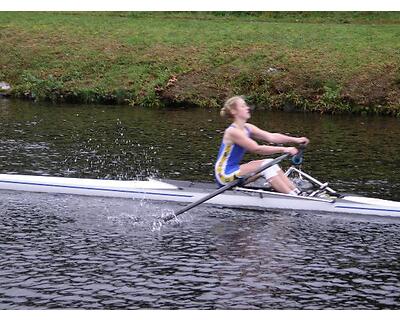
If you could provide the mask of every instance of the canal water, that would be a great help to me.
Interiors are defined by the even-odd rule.
[[[161,226],[157,223],[160,216],[180,208],[179,204],[76,196],[27,193],[0,190],[0,309],[363,309],[400,309],[400,219],[331,214],[315,212],[238,210],[200,206],[180,216],[180,221]],[[0,99],[0,172],[87,178],[126,179],[166,178],[201,181],[212,181],[213,164],[223,131],[227,123],[220,119],[217,110],[191,109],[149,109],[115,106],[50,105]],[[251,117],[253,123],[270,131],[308,136],[311,141],[305,155],[304,169],[338,191],[400,201],[400,177],[398,173],[400,144],[400,120],[393,118],[270,112],[256,109]]]

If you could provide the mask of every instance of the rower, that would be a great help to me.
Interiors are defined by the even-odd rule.
[[[246,152],[263,155],[269,155],[277,153],[287,153],[293,155],[298,154],[298,149],[294,147],[288,147],[265,145],[258,144],[254,139],[275,144],[286,144],[291,143],[308,145],[309,139],[305,137],[294,137],[279,133],[272,133],[261,129],[247,122],[250,118],[250,108],[246,103],[243,96],[234,96],[226,101],[220,113],[222,117],[232,120],[232,124],[225,130],[215,166],[214,172],[217,183],[221,186],[225,185],[233,181],[256,171],[262,166],[271,161],[273,159],[256,160],[241,164],[242,158]],[[276,191],[288,194],[298,195],[300,191],[284,173],[278,165],[274,165],[265,170],[255,177],[255,179],[263,176]]]

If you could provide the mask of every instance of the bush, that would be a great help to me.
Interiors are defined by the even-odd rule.
[[[46,79],[41,79],[29,73],[24,73],[22,76],[22,85],[17,86],[16,90],[20,96],[31,99],[35,101],[44,100],[49,100],[55,102],[60,100],[61,93],[63,86],[63,82],[55,78],[51,75]]]

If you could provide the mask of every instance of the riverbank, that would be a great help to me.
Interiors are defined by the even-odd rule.
[[[235,94],[245,94],[253,104],[275,109],[316,111],[327,113],[373,113],[400,116],[400,68],[398,30],[400,23],[400,13],[247,13],[96,13],[16,13],[0,12],[2,46],[0,50],[0,80],[12,84],[11,96],[15,97],[58,102],[124,104],[150,106],[182,105],[187,106],[218,107],[226,97]]]

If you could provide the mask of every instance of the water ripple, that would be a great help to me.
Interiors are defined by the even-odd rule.
[[[151,224],[160,212],[144,211],[130,200],[120,201],[80,197],[31,194],[23,200],[17,192],[10,192],[1,198],[0,289],[0,305],[5,308],[104,308],[108,309],[167,308],[238,309],[293,308],[312,309],[335,308],[397,308],[400,295],[399,266],[399,223],[383,219],[372,221],[361,218],[339,218],[328,215],[296,214],[277,212],[255,212],[232,210],[221,210],[205,207],[194,210],[178,224],[170,223],[157,232],[151,231]],[[146,218],[139,220],[138,212]]]
[[[153,202],[59,195],[36,194],[1,191],[0,199],[0,309],[335,309],[400,309],[400,223],[398,219],[334,215],[312,212],[235,210],[202,206],[194,209],[168,224],[159,224],[160,218],[182,207]],[[132,108],[121,108],[25,105],[3,105],[0,120],[1,172],[29,173],[99,178],[143,178],[154,174],[193,180],[211,180],[212,160],[224,125],[216,114],[202,110],[160,111]],[[316,176],[325,178],[340,191],[400,199],[396,147],[399,132],[398,119],[363,118],[365,125],[358,124],[354,117],[334,118],[308,114],[305,122],[303,114],[254,114],[254,122],[264,126],[267,119],[271,131],[281,131],[284,126],[289,132],[312,136],[306,169]],[[365,150],[365,144],[380,157],[379,170],[373,170],[377,164]]]

